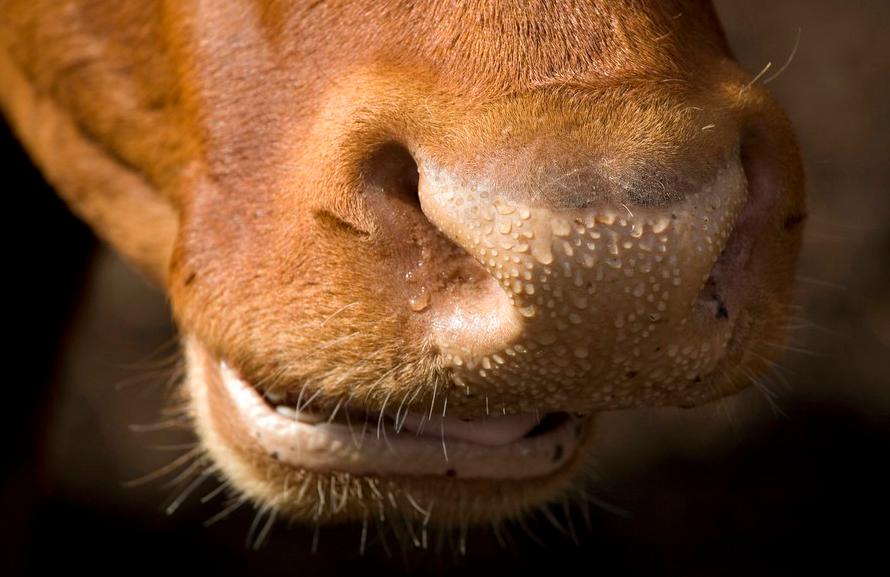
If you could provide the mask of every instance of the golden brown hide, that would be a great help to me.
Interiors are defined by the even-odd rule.
[[[355,518],[374,506],[398,508],[441,520],[482,520],[516,513],[565,493],[583,477],[596,412],[618,408],[698,405],[735,392],[769,364],[782,331],[805,212],[798,152],[788,122],[766,92],[734,63],[711,6],[703,2],[328,2],[224,1],[102,3],[5,1],[0,9],[0,103],[22,141],[67,202],[110,244],[165,287],[184,338],[190,371],[184,390],[209,457],[251,498],[301,518]],[[368,414],[377,430],[377,450],[351,445],[314,423],[258,425],[273,418],[249,400],[259,392],[272,405],[294,398],[302,419]],[[421,438],[424,421],[441,428],[442,445],[453,441],[451,459],[410,438],[386,448],[379,432],[406,426]],[[512,434],[530,415],[559,422],[565,438]],[[342,507],[305,488],[340,486]],[[482,434],[456,421],[481,422]]]

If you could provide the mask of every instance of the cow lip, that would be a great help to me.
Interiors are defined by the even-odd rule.
[[[457,416],[432,409],[410,410],[401,402],[396,409],[354,408],[348,401],[320,398],[320,390],[312,394],[302,392],[287,393],[258,389],[260,395],[269,407],[282,416],[308,425],[335,424],[366,429],[369,425],[378,435],[407,434],[444,440],[448,442],[461,441],[490,446],[507,445],[529,436],[544,434],[563,424],[570,418],[566,412],[538,414],[527,413],[512,415],[498,413],[472,418]],[[225,381],[233,379],[248,381],[222,360],[219,367]]]
[[[457,434],[441,434],[450,423],[439,420],[440,434],[418,431],[402,423],[404,429],[399,433],[382,421],[358,426],[320,419],[310,423],[282,414],[253,386],[240,377],[236,371],[203,351],[204,360],[201,377],[204,399],[197,399],[196,409],[210,417],[214,427],[240,431],[240,439],[228,441],[286,466],[323,473],[341,472],[362,475],[424,477],[456,477],[465,479],[518,480],[539,478],[553,474],[575,460],[577,450],[587,436],[589,419],[560,415],[550,418],[547,426],[521,421],[498,431],[501,435],[487,436],[483,423],[481,438],[466,430],[457,430]],[[214,410],[210,403],[227,405],[225,419],[213,418]]]

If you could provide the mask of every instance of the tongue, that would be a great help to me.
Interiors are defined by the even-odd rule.
[[[408,413],[404,418],[403,430],[422,436],[433,436],[491,446],[504,445],[517,441],[524,436],[538,424],[538,418],[534,415],[498,416],[466,421],[453,417],[443,417],[435,415],[430,418],[426,415]]]

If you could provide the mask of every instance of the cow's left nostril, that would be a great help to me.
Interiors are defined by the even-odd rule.
[[[745,177],[746,197],[744,205],[733,225],[731,234],[719,255],[699,295],[698,302],[717,321],[731,319],[740,306],[740,302],[757,278],[749,271],[750,259],[759,237],[772,228],[788,228],[787,221],[800,222],[803,218],[795,214],[780,221],[779,204],[782,199],[781,186],[776,177],[775,159],[771,157],[769,149],[755,131],[741,141],[739,149],[739,161]]]
[[[709,309],[714,319],[728,319],[730,314],[725,299],[720,293],[720,287],[718,287],[714,273],[712,272],[705,284],[699,296],[699,302]],[[715,269],[719,267],[720,259],[718,259],[718,264]],[[725,254],[725,252],[721,254],[721,259]]]

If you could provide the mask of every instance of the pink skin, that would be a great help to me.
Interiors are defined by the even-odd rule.
[[[448,440],[459,440],[487,446],[497,446],[506,445],[518,441],[538,424],[538,417],[529,414],[505,416],[494,416],[471,420],[464,420],[454,417],[435,415],[421,415],[410,413],[404,419],[404,430],[414,432],[419,436],[439,438],[443,437]]]
[[[570,418],[549,432],[531,437],[524,437],[538,423],[534,414],[508,417],[491,417],[470,422],[438,417],[426,422],[423,433],[415,434],[422,419],[419,415],[409,413],[401,433],[396,433],[390,426],[378,433],[376,424],[363,428],[362,424],[346,425],[334,422],[305,423],[283,416],[265,402],[255,388],[245,381],[224,363],[217,363],[193,342],[191,354],[202,357],[202,369],[193,381],[197,411],[202,412],[207,409],[206,397],[209,387],[221,386],[235,409],[236,418],[240,420],[258,445],[272,458],[295,467],[321,472],[346,472],[356,474],[419,476],[452,476],[477,479],[526,479],[546,476],[564,467],[572,461],[586,433],[585,421]],[[211,414],[198,416],[213,419]]]

